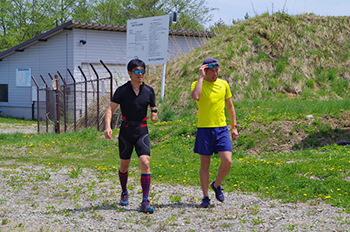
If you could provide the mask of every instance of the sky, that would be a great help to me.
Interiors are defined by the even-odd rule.
[[[232,19],[238,20],[237,19],[243,20],[247,12],[250,18],[265,13],[273,13],[284,10],[288,15],[295,15],[307,13],[312,13],[321,16],[350,16],[350,0],[247,0],[206,0],[206,6],[212,8],[218,8],[218,10],[212,12],[213,20],[205,26],[211,26],[221,18],[227,25],[232,25]]]

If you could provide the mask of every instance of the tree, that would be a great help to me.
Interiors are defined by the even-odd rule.
[[[72,11],[72,18],[77,21],[86,22],[90,22],[94,21],[94,15],[93,13],[91,0],[81,0],[77,1],[73,10]]]
[[[217,8],[210,8],[205,6],[205,0],[173,0],[167,1],[165,0],[165,12],[168,13],[175,11],[178,13],[178,23],[170,27],[174,29],[189,30],[195,30],[200,31],[205,29],[204,24],[211,21],[211,15],[209,13]]]
[[[209,8],[205,6],[205,0],[0,0],[0,52],[27,40],[39,35],[72,19],[76,21],[101,23],[117,25],[127,25],[127,20],[165,15],[175,11],[178,13],[178,23],[169,25],[172,29],[191,30],[205,30],[203,25],[211,20],[210,12],[217,8]]]
[[[123,11],[126,12],[126,18],[127,20],[134,19],[150,17],[152,17],[167,14],[164,10],[164,5],[163,0],[125,0],[123,3]]]
[[[91,12],[93,21],[97,23],[114,24],[114,25],[123,23],[121,22],[124,22],[124,17],[122,13],[122,6],[123,0],[95,0],[91,6]]]
[[[210,21],[211,17],[208,13],[216,8],[209,8],[204,5],[205,1],[203,0],[130,0],[95,0],[92,9],[94,17],[94,21],[101,23],[127,25],[127,20],[143,18],[169,14],[175,10],[178,14],[178,23],[171,25],[171,28],[185,30],[203,30],[205,22]]]
[[[4,48],[7,48],[15,45],[17,42],[13,34],[15,33],[14,28],[14,22],[12,22],[11,17],[12,13],[11,11],[12,7],[11,0],[2,0],[0,3],[0,35],[2,39],[0,41],[0,51],[4,50]]]

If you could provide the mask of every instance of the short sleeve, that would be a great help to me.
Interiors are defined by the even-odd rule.
[[[121,91],[122,93],[121,88],[122,87],[118,87],[111,99],[111,101],[115,103],[120,104],[121,100],[121,95],[122,97]]]
[[[230,88],[227,82],[228,81],[224,81],[224,84],[226,88],[226,92],[225,99],[228,99],[232,97],[232,93]]]
[[[151,88],[150,93],[150,107],[155,107],[156,106],[155,99],[155,95],[154,90],[155,89]]]
[[[191,93],[193,91],[198,81],[194,81],[191,85]]]

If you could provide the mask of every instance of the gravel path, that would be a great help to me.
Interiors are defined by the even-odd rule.
[[[205,209],[199,208],[202,196],[201,191],[198,186],[194,188],[153,184],[150,193],[152,204],[155,209],[155,214],[144,214],[138,211],[142,195],[139,180],[129,179],[130,204],[125,208],[118,205],[120,193],[119,181],[116,173],[113,177],[103,177],[98,171],[85,169],[75,178],[70,177],[69,173],[72,169],[63,168],[50,164],[46,167],[42,166],[15,166],[15,160],[0,164],[0,231],[127,231],[279,231],[350,231],[350,214],[341,212],[343,209],[324,204],[311,205],[303,203],[283,204],[276,200],[266,199],[244,194],[240,192],[225,193],[226,202],[222,203],[215,200],[213,192],[211,192],[211,201],[212,207]],[[36,127],[2,127],[2,133],[36,133]],[[13,169],[7,167],[18,167]]]
[[[224,203],[216,201],[212,191],[211,198],[212,207],[207,209],[198,208],[201,198],[201,192],[199,188],[193,188],[178,186],[152,185],[151,192],[151,199],[155,210],[155,214],[145,214],[138,211],[141,199],[139,180],[130,180],[130,204],[126,207],[122,207],[117,204],[120,194],[119,182],[117,175],[104,177],[95,170],[83,169],[76,179],[69,176],[69,169],[50,164],[46,167],[32,166],[23,166],[12,169],[3,167],[14,167],[14,161],[10,161],[1,165],[0,172],[1,176],[0,183],[0,231],[160,231],[349,231],[350,225],[350,214],[342,213],[340,208],[333,207],[325,204],[311,205],[303,203],[291,204],[281,204],[277,200],[263,199],[255,196],[243,194],[239,192],[225,194],[226,199]]]
[[[30,134],[34,134],[38,132],[37,125],[38,124],[31,124],[29,125],[17,123],[18,124],[1,123],[0,121],[0,133],[4,134],[13,133],[19,133]],[[41,127],[43,128],[39,129],[43,132],[46,131],[44,127],[42,126]]]

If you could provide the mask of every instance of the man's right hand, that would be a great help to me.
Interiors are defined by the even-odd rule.
[[[204,65],[202,65],[199,69],[199,71],[200,77],[204,77],[205,76],[206,70],[208,67],[208,65],[206,64]]]
[[[110,102],[109,106],[107,108],[105,116],[105,128],[106,126],[105,133],[105,138],[110,139],[112,138],[112,130],[110,125],[112,118],[113,111],[117,108],[118,104],[113,102]]]
[[[112,137],[112,130],[110,129],[106,129],[105,132],[105,138],[107,139],[111,139]]]

